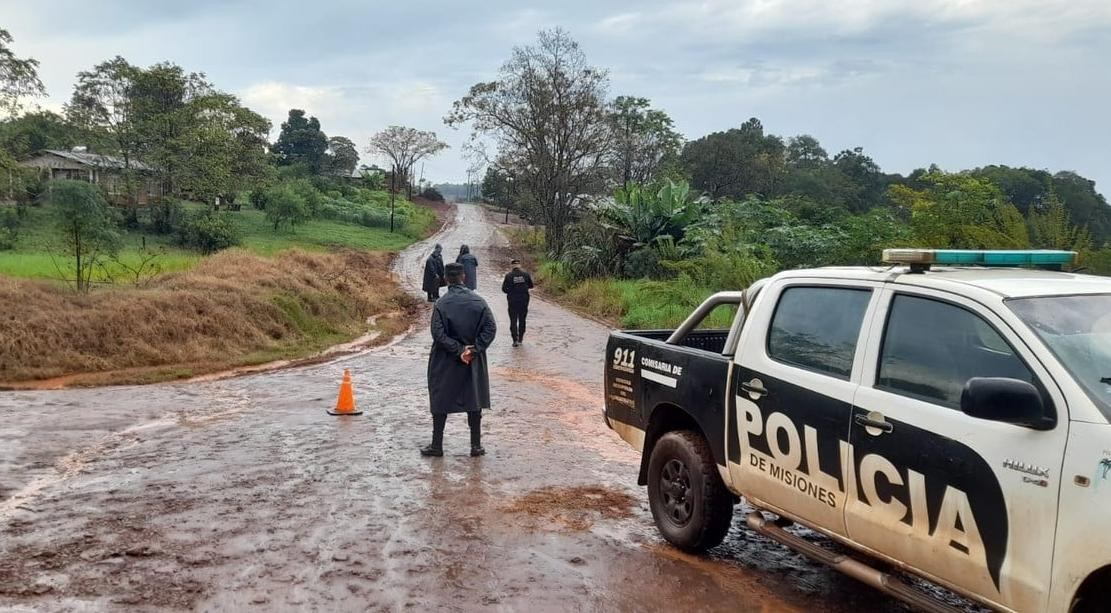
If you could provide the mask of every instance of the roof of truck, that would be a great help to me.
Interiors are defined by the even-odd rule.
[[[882,267],[831,267],[786,271],[776,276],[782,278],[822,278],[867,280],[920,286],[961,293],[969,288],[978,288],[1006,298],[1038,296],[1111,293],[1111,278],[1041,269],[1017,268],[935,266],[923,273],[911,273],[908,266],[886,266]]]

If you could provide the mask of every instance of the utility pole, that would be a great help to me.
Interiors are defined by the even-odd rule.
[[[390,199],[390,232],[394,233],[394,217],[396,180],[397,174],[397,166],[395,163],[393,172],[391,172]]]

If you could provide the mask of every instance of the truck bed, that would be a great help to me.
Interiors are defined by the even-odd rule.
[[[729,331],[728,329],[700,329],[693,331],[686,335],[679,344],[671,346],[682,346],[718,354],[722,354]],[[659,329],[657,330],[636,330],[620,331],[620,333],[664,343],[674,331],[669,329]]]
[[[725,467],[725,413],[729,396],[727,390],[731,357],[722,354],[729,331],[725,329],[697,329],[690,332],[677,344],[666,343],[674,330],[636,330],[612,332],[609,338],[605,371],[605,422],[635,448],[643,453],[646,438],[651,441],[653,414],[668,414],[667,407],[682,407],[703,432],[717,463]],[[643,465],[641,479],[645,478]]]

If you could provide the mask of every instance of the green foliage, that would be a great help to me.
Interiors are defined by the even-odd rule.
[[[67,149],[80,144],[96,144],[97,138],[74,125],[61,116],[51,111],[37,111],[23,114],[0,124],[0,150],[5,150],[17,159],[24,159],[45,149]]]
[[[628,245],[633,250],[654,245],[666,237],[677,244],[684,238],[687,227],[697,220],[701,211],[700,206],[692,200],[689,186],[684,182],[678,183],[667,180],[657,189],[630,184],[615,190],[613,201],[601,205],[598,210],[602,224],[610,229],[618,239]]]
[[[267,205],[267,188],[263,187],[257,187],[249,192],[249,200],[252,206],[257,210],[264,211]]]
[[[780,190],[787,173],[785,154],[786,148],[782,139],[774,135],[765,135],[763,126],[757,118],[750,118],[741,127],[714,133],[687,143],[681,154],[681,163],[690,176],[692,187],[706,192],[713,198],[732,197],[736,198],[754,194],[769,196],[776,195]]]
[[[37,75],[38,61],[31,58],[18,58],[10,46],[14,39],[7,30],[0,28],[0,111],[8,115],[16,115],[21,105],[21,98],[45,95],[45,88]]]
[[[186,216],[183,204],[176,198],[167,197],[150,205],[148,209],[148,229],[152,232],[158,234],[170,234],[176,232],[181,225]]]
[[[940,172],[930,172],[921,178],[926,189],[918,190],[902,185],[892,185],[887,195],[897,209],[909,215],[911,228],[916,244],[924,247],[974,249],[1008,249],[1029,247],[1030,241],[1025,221],[1018,209],[1006,200],[999,188],[986,179],[978,178],[968,174],[948,174]]]
[[[648,183],[662,178],[668,167],[677,164],[682,138],[674,129],[672,119],[665,111],[650,108],[649,99],[633,96],[619,96],[611,103],[606,119],[613,133],[614,145],[614,173],[623,186],[632,183]]]
[[[208,254],[240,244],[241,240],[240,233],[231,214],[205,210],[186,216],[177,228],[177,239],[179,244],[198,250],[204,254]]]
[[[273,225],[274,231],[278,230],[281,224],[288,223],[291,230],[297,224],[308,220],[312,215],[308,204],[296,187],[288,185],[281,185],[267,190],[266,201],[266,217]]]
[[[284,165],[301,165],[314,174],[320,174],[325,161],[325,155],[329,145],[327,137],[321,129],[319,120],[314,117],[306,117],[305,111],[300,109],[290,109],[287,121],[282,123],[279,137],[272,148],[279,156],[280,163]]]
[[[353,141],[343,136],[334,136],[327,139],[328,146],[324,160],[324,171],[335,176],[350,177],[355,170],[359,159],[357,148]]]
[[[55,227],[60,239],[61,251],[72,260],[73,281],[78,291],[87,291],[90,287],[93,271],[102,258],[113,254],[119,249],[120,239],[116,223],[100,190],[87,182],[66,180],[51,181],[49,188],[50,203],[55,217]]]
[[[1051,192],[1046,204],[1031,210],[1028,219],[1031,241],[1031,246],[1041,249],[1057,249],[1081,251],[1088,251],[1092,245],[1091,232],[1086,228],[1072,224],[1068,210],[1056,195]]]
[[[0,251],[9,250],[14,249],[19,237],[19,229],[21,224],[21,220],[16,209],[10,207],[0,208]]]

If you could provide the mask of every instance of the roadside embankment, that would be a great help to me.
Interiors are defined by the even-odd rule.
[[[573,278],[564,262],[549,258],[544,252],[543,229],[517,223],[503,224],[504,218],[488,211],[491,220],[499,224],[501,232],[508,239],[513,256],[522,260],[531,271],[540,291],[546,297],[580,314],[603,322],[611,326],[629,329],[673,328],[683,321],[694,309],[716,290],[699,283],[684,275],[666,279],[619,279],[612,277]],[[712,313],[703,325],[711,327],[728,327],[734,314],[730,307],[721,307]]]
[[[233,248],[205,259],[188,271],[159,276],[144,287],[97,290],[86,295],[46,282],[0,277],[0,387],[32,387],[35,380],[65,378],[67,385],[149,382],[188,377],[246,365],[312,355],[328,347],[379,331],[372,342],[380,342],[407,328],[418,304],[390,278],[390,253],[354,251],[311,253],[294,249],[266,258]]]

